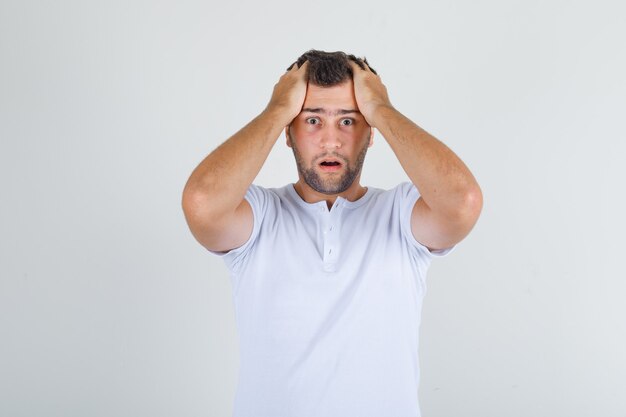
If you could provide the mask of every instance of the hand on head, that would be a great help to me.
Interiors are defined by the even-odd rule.
[[[386,88],[377,74],[370,69],[366,62],[362,61],[363,69],[355,62],[351,60],[349,62],[352,68],[353,76],[354,89],[356,101],[360,111],[370,126],[376,127],[375,118],[378,109],[382,107],[392,107],[391,103],[388,96]]]
[[[273,93],[267,108],[283,113],[287,121],[286,125],[300,113],[306,96],[308,81],[307,77],[308,61],[305,61],[299,68],[296,62],[291,65],[287,71],[280,78],[278,82],[274,87]]]
[[[309,61],[305,61],[299,66],[295,61],[280,78],[278,82],[274,87],[273,93],[266,109],[271,110],[276,110],[283,118],[286,126],[300,113],[306,97],[308,82],[308,73]],[[380,78],[369,66],[365,60],[354,61],[350,58],[348,62],[352,69],[355,96],[358,108],[370,126],[376,127],[375,117],[380,107],[392,107],[385,87]]]

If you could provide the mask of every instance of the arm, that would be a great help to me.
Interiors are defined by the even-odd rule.
[[[353,63],[354,85],[357,105],[369,124],[379,130],[394,152],[413,184],[417,187],[421,194],[412,211],[411,226],[414,237],[430,249],[441,249],[450,247],[462,240],[470,231],[476,222],[482,208],[482,195],[479,185],[465,164],[448,147],[404,116],[391,105],[386,90],[379,77],[367,69],[363,70]]]
[[[244,198],[247,190],[258,173],[282,131],[300,112],[306,95],[307,82],[305,77],[308,63],[306,62],[299,68],[295,65],[283,75],[275,86],[271,100],[264,111],[205,158],[192,173],[185,186],[182,198],[182,205],[186,220],[194,237],[209,250],[218,251],[227,251],[240,246],[249,238],[253,227],[253,214],[250,206]]]

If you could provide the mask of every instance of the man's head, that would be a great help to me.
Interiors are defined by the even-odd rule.
[[[296,62],[287,68],[289,71],[296,63],[299,68],[305,61],[309,62],[307,75],[309,83],[324,87],[336,85],[353,78],[353,74],[349,61],[355,62],[360,68],[365,69],[364,64],[369,64],[365,58],[361,59],[351,54],[347,54],[341,51],[333,52],[328,52],[316,50],[310,50],[300,56]],[[370,66],[369,69],[376,74],[376,71]]]
[[[349,189],[353,185],[357,186],[367,149],[372,145],[373,130],[358,109],[354,93],[352,68],[349,61],[353,61],[363,69],[366,61],[341,52],[328,53],[321,51],[311,50],[299,57],[295,64],[299,66],[308,60],[308,85],[306,97],[301,112],[286,129],[287,143],[293,150],[301,180],[316,192],[329,195],[339,194]]]

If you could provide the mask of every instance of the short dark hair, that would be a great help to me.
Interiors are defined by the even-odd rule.
[[[310,83],[325,87],[340,84],[353,77],[352,68],[349,63],[350,60],[356,63],[360,68],[365,69],[365,63],[375,75],[376,72],[369,64],[365,58],[358,58],[354,55],[345,53],[340,51],[334,52],[328,52],[317,50],[309,50],[300,56],[295,63],[289,66],[286,70],[290,70],[296,63],[299,68],[305,61],[309,61],[308,72],[307,76]]]

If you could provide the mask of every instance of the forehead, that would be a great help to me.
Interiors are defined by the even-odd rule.
[[[309,82],[303,108],[322,108],[327,111],[357,109],[357,104],[354,94],[353,81],[350,79],[343,83],[329,87],[322,87]]]

